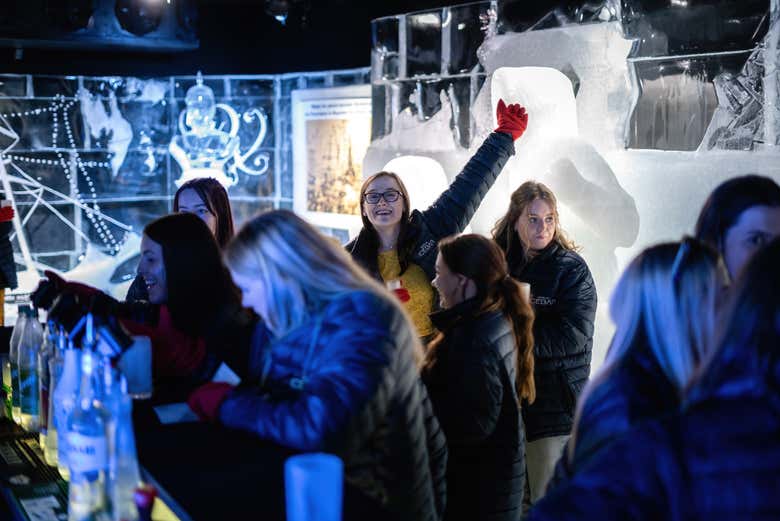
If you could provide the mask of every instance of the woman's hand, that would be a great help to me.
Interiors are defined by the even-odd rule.
[[[235,386],[221,382],[208,382],[191,393],[187,402],[190,407],[198,416],[201,420],[213,423],[217,421],[219,414],[219,408]]]
[[[511,104],[507,106],[504,101],[500,99],[497,106],[496,113],[498,126],[494,131],[510,134],[514,140],[520,138],[526,130],[528,122],[528,116],[524,108],[517,104]]]

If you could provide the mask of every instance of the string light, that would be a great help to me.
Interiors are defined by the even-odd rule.
[[[49,160],[37,160],[50,162],[41,164],[59,164],[75,194],[76,200],[86,208],[85,214],[94,227],[103,243],[113,251],[118,252],[121,247],[103,219],[97,199],[94,183],[86,168],[90,167],[108,165],[108,163],[94,162],[83,162],[76,148],[76,144],[68,118],[68,110],[76,104],[75,100],[66,101],[65,96],[57,94],[49,110],[52,114],[52,146],[57,157],[57,161]],[[72,177],[69,165],[58,145],[60,125],[59,119],[61,114],[63,122],[62,126],[65,132],[68,146],[78,171],[86,182],[90,193],[91,209],[78,188],[78,181]]]

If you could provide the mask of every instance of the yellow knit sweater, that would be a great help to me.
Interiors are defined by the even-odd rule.
[[[385,282],[400,279],[402,287],[410,293],[410,300],[404,303],[405,308],[410,315],[420,337],[425,337],[436,331],[428,315],[433,311],[435,294],[427,275],[418,265],[410,263],[402,275],[398,257],[396,249],[384,252],[380,252],[378,256],[378,265],[380,274]]]

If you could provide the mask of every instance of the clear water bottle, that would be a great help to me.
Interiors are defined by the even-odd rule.
[[[106,432],[105,412],[100,401],[96,400],[95,363],[94,343],[88,343],[92,325],[91,316],[87,317],[87,339],[82,347],[81,362],[81,380],[77,404],[67,421],[68,461],[70,471],[68,521],[106,520],[111,519],[106,494],[109,449]]]
[[[139,513],[135,503],[134,496],[135,490],[140,486],[141,482],[132,422],[132,400],[127,391],[127,383],[122,375],[120,386],[120,392],[116,394],[111,402],[113,415],[115,419],[114,442],[109,464],[109,491],[114,521],[138,521]]]
[[[20,403],[21,423],[22,427],[31,432],[37,431],[39,426],[39,394],[38,371],[38,355],[43,339],[43,331],[36,315],[31,311],[22,333],[21,339],[19,343],[19,369]]]
[[[19,368],[18,364],[19,356],[19,344],[27,322],[31,313],[31,308],[26,305],[19,305],[18,310],[17,320],[10,339],[9,354],[10,373],[12,386],[11,392],[12,394],[12,417],[14,422],[21,423],[21,411],[19,383]]]
[[[57,337],[57,344],[55,348],[53,356],[49,359],[50,399],[48,404],[47,423],[47,437],[46,444],[44,448],[44,458],[47,464],[54,467],[58,466],[58,433],[55,418],[55,391],[61,378],[64,366],[64,357],[67,347],[67,336],[61,325]]]
[[[62,372],[54,392],[54,419],[57,432],[57,465],[59,473],[65,480],[69,480],[68,451],[68,419],[75,407],[78,395],[80,374],[80,353],[69,339],[68,348],[64,351]]]
[[[45,454],[47,440],[49,403],[51,382],[49,362],[54,356],[58,339],[58,334],[57,325],[51,320],[49,320],[44,331],[43,341],[37,356],[38,391],[39,399],[39,442]]]

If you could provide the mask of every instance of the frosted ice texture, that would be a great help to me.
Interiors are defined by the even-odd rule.
[[[399,175],[409,193],[409,202],[411,209],[423,210],[429,207],[447,187],[449,183],[443,167],[434,159],[427,157],[407,155],[394,158],[387,163],[382,170],[393,172]]]
[[[739,63],[750,54],[734,53],[725,57],[712,54],[638,62],[630,56],[634,40],[625,38],[619,21],[497,35],[485,40],[479,51],[480,63],[488,77],[471,102],[471,139],[467,148],[453,137],[453,106],[443,93],[440,112],[424,119],[402,115],[398,126],[399,112],[385,107],[391,118],[389,134],[371,143],[367,161],[366,176],[387,163],[392,157],[409,154],[436,159],[451,180],[495,125],[495,94],[523,96],[533,104],[533,81],[515,85],[502,67],[548,67],[562,72],[571,82],[570,90],[580,81],[574,99],[577,129],[564,129],[559,136],[539,140],[534,138],[536,119],[545,116],[529,108],[529,133],[518,142],[516,154],[497,181],[471,223],[476,232],[488,234],[497,217],[506,211],[511,192],[524,180],[536,179],[549,185],[559,198],[562,226],[579,246],[596,279],[599,295],[593,367],[601,363],[613,330],[606,305],[621,269],[645,247],[661,241],[678,240],[684,234],[691,234],[699,211],[710,190],[728,178],[752,172],[780,179],[780,156],[771,150],[747,151],[696,150],[715,108],[715,91],[722,110],[729,94],[734,107],[749,104],[755,95],[742,87],[730,90],[712,81],[719,71],[740,70],[744,64],[753,83],[764,73],[753,70],[757,63]],[[642,142],[686,151],[626,149],[632,131],[629,122],[648,134]],[[652,109],[631,120],[641,96],[651,96],[643,101]],[[670,65],[680,68],[674,75],[657,74]],[[450,78],[441,76],[437,85],[445,85]],[[402,132],[412,132],[413,140],[401,136]],[[571,107],[571,97],[562,102]]]
[[[772,104],[768,103],[765,89],[771,87],[767,80],[774,82],[774,97],[780,88],[780,77],[777,73],[776,64],[778,60],[777,35],[780,30],[780,21],[775,21],[761,46],[754,50],[738,74],[726,72],[719,75],[713,80],[719,104],[714,114],[701,145],[703,150],[719,149],[728,150],[751,150],[765,143],[772,145],[780,144],[780,126],[772,124],[768,135],[765,117],[774,113],[774,121],[780,120],[777,102]],[[773,60],[774,73],[768,74],[767,60]],[[774,49],[773,54],[768,54],[768,49]],[[774,39],[774,47],[769,39]]]

